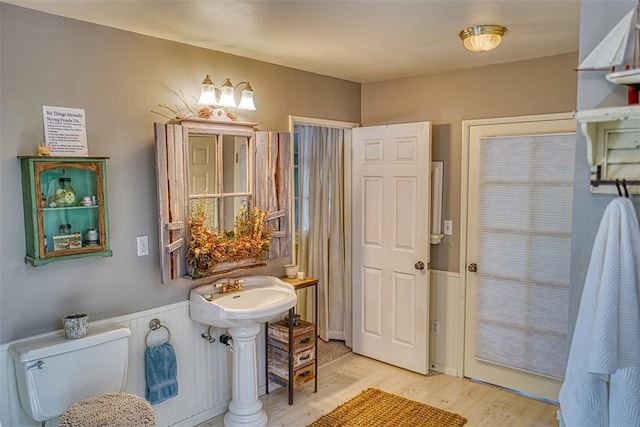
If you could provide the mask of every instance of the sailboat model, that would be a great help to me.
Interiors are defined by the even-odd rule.
[[[639,89],[634,85],[640,85],[640,64],[638,46],[640,32],[639,17],[638,11],[640,7],[640,1],[637,6],[627,13],[618,23],[580,64],[578,71],[611,69],[612,71],[605,76],[607,80],[616,84],[634,86],[635,90]],[[615,71],[617,67],[624,67],[623,71]]]

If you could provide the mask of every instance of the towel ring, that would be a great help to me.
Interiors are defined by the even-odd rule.
[[[169,329],[165,326],[160,323],[159,319],[154,318],[150,321],[149,326],[149,330],[146,334],[145,339],[145,347],[148,347],[148,339],[151,332],[163,328],[167,331],[168,336],[167,338],[167,342],[170,342],[171,338],[171,333]]]

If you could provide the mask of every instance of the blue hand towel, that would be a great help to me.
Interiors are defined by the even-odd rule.
[[[177,396],[178,392],[177,373],[177,365],[175,351],[169,342],[157,346],[147,347],[145,351],[145,367],[146,379],[145,398],[152,404],[158,404],[170,398]]]

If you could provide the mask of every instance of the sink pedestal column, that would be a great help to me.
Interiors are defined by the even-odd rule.
[[[229,405],[229,410],[224,417],[224,427],[263,427],[267,426],[268,416],[262,408],[262,404],[258,397],[257,368],[257,337],[260,332],[260,326],[256,323],[255,326],[227,328],[233,339],[233,356],[232,399]]]

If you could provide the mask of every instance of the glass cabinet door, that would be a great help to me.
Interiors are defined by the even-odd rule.
[[[106,158],[53,158],[29,157],[21,158],[23,178],[25,229],[27,248],[26,262],[36,266],[63,259],[90,256],[112,256],[109,243],[106,192]]]

